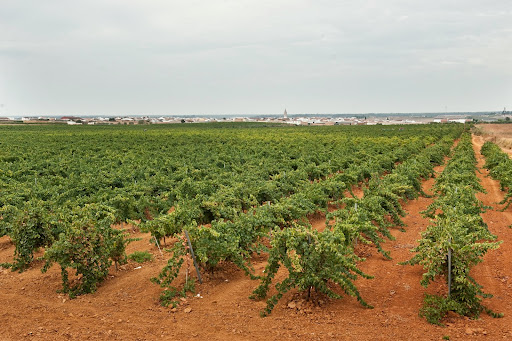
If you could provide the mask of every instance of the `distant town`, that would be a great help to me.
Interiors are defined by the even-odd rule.
[[[114,116],[110,117],[94,116],[42,116],[0,117],[0,124],[56,124],[79,125],[128,125],[151,124],[177,124],[219,122],[249,122],[276,123],[305,126],[338,125],[381,125],[414,124],[447,123],[490,122],[511,121],[512,113],[505,110],[498,112],[454,113],[438,113],[408,114],[404,113],[390,114],[377,114],[373,113],[363,114],[321,114],[289,115],[285,109],[283,115],[237,116],[209,116],[205,115],[175,116],[154,116],[150,115],[130,116]]]

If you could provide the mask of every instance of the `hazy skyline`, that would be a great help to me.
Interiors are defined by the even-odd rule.
[[[212,114],[223,115],[281,114],[286,107],[289,114],[318,113],[412,112],[479,111],[512,109],[512,0],[422,1],[401,0],[383,1],[280,0],[268,1],[221,0],[199,1],[164,1],[96,0],[54,1],[2,0],[0,7],[0,115],[31,114],[83,114],[87,115],[150,114]]]

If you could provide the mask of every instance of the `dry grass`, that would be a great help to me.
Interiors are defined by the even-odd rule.
[[[475,126],[473,132],[475,135],[482,136],[486,141],[490,141],[495,143],[501,147],[507,152],[510,152],[512,149],[512,124],[480,124]]]

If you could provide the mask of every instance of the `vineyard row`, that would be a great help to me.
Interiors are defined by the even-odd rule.
[[[484,191],[476,175],[476,160],[472,145],[470,133],[465,133],[462,137],[452,156],[441,175],[437,178],[434,187],[438,198],[427,208],[423,215],[432,219],[432,223],[422,235],[418,246],[412,250],[416,255],[404,264],[420,264],[424,269],[421,284],[426,288],[438,278],[444,278],[448,284],[446,296],[426,295],[420,315],[425,317],[431,323],[439,324],[448,311],[453,311],[461,315],[477,318],[482,310],[496,317],[501,315],[493,312],[482,304],[482,299],[493,296],[483,292],[482,288],[470,274],[471,268],[482,261],[484,256],[488,251],[499,247],[500,242],[495,242],[496,236],[490,233],[481,215],[486,209],[480,200],[476,198],[475,193]]]

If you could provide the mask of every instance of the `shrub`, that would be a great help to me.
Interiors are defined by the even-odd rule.
[[[136,251],[129,255],[128,254],[128,258],[138,263],[143,263],[149,261],[151,261],[153,257],[149,252],[145,251]]]

